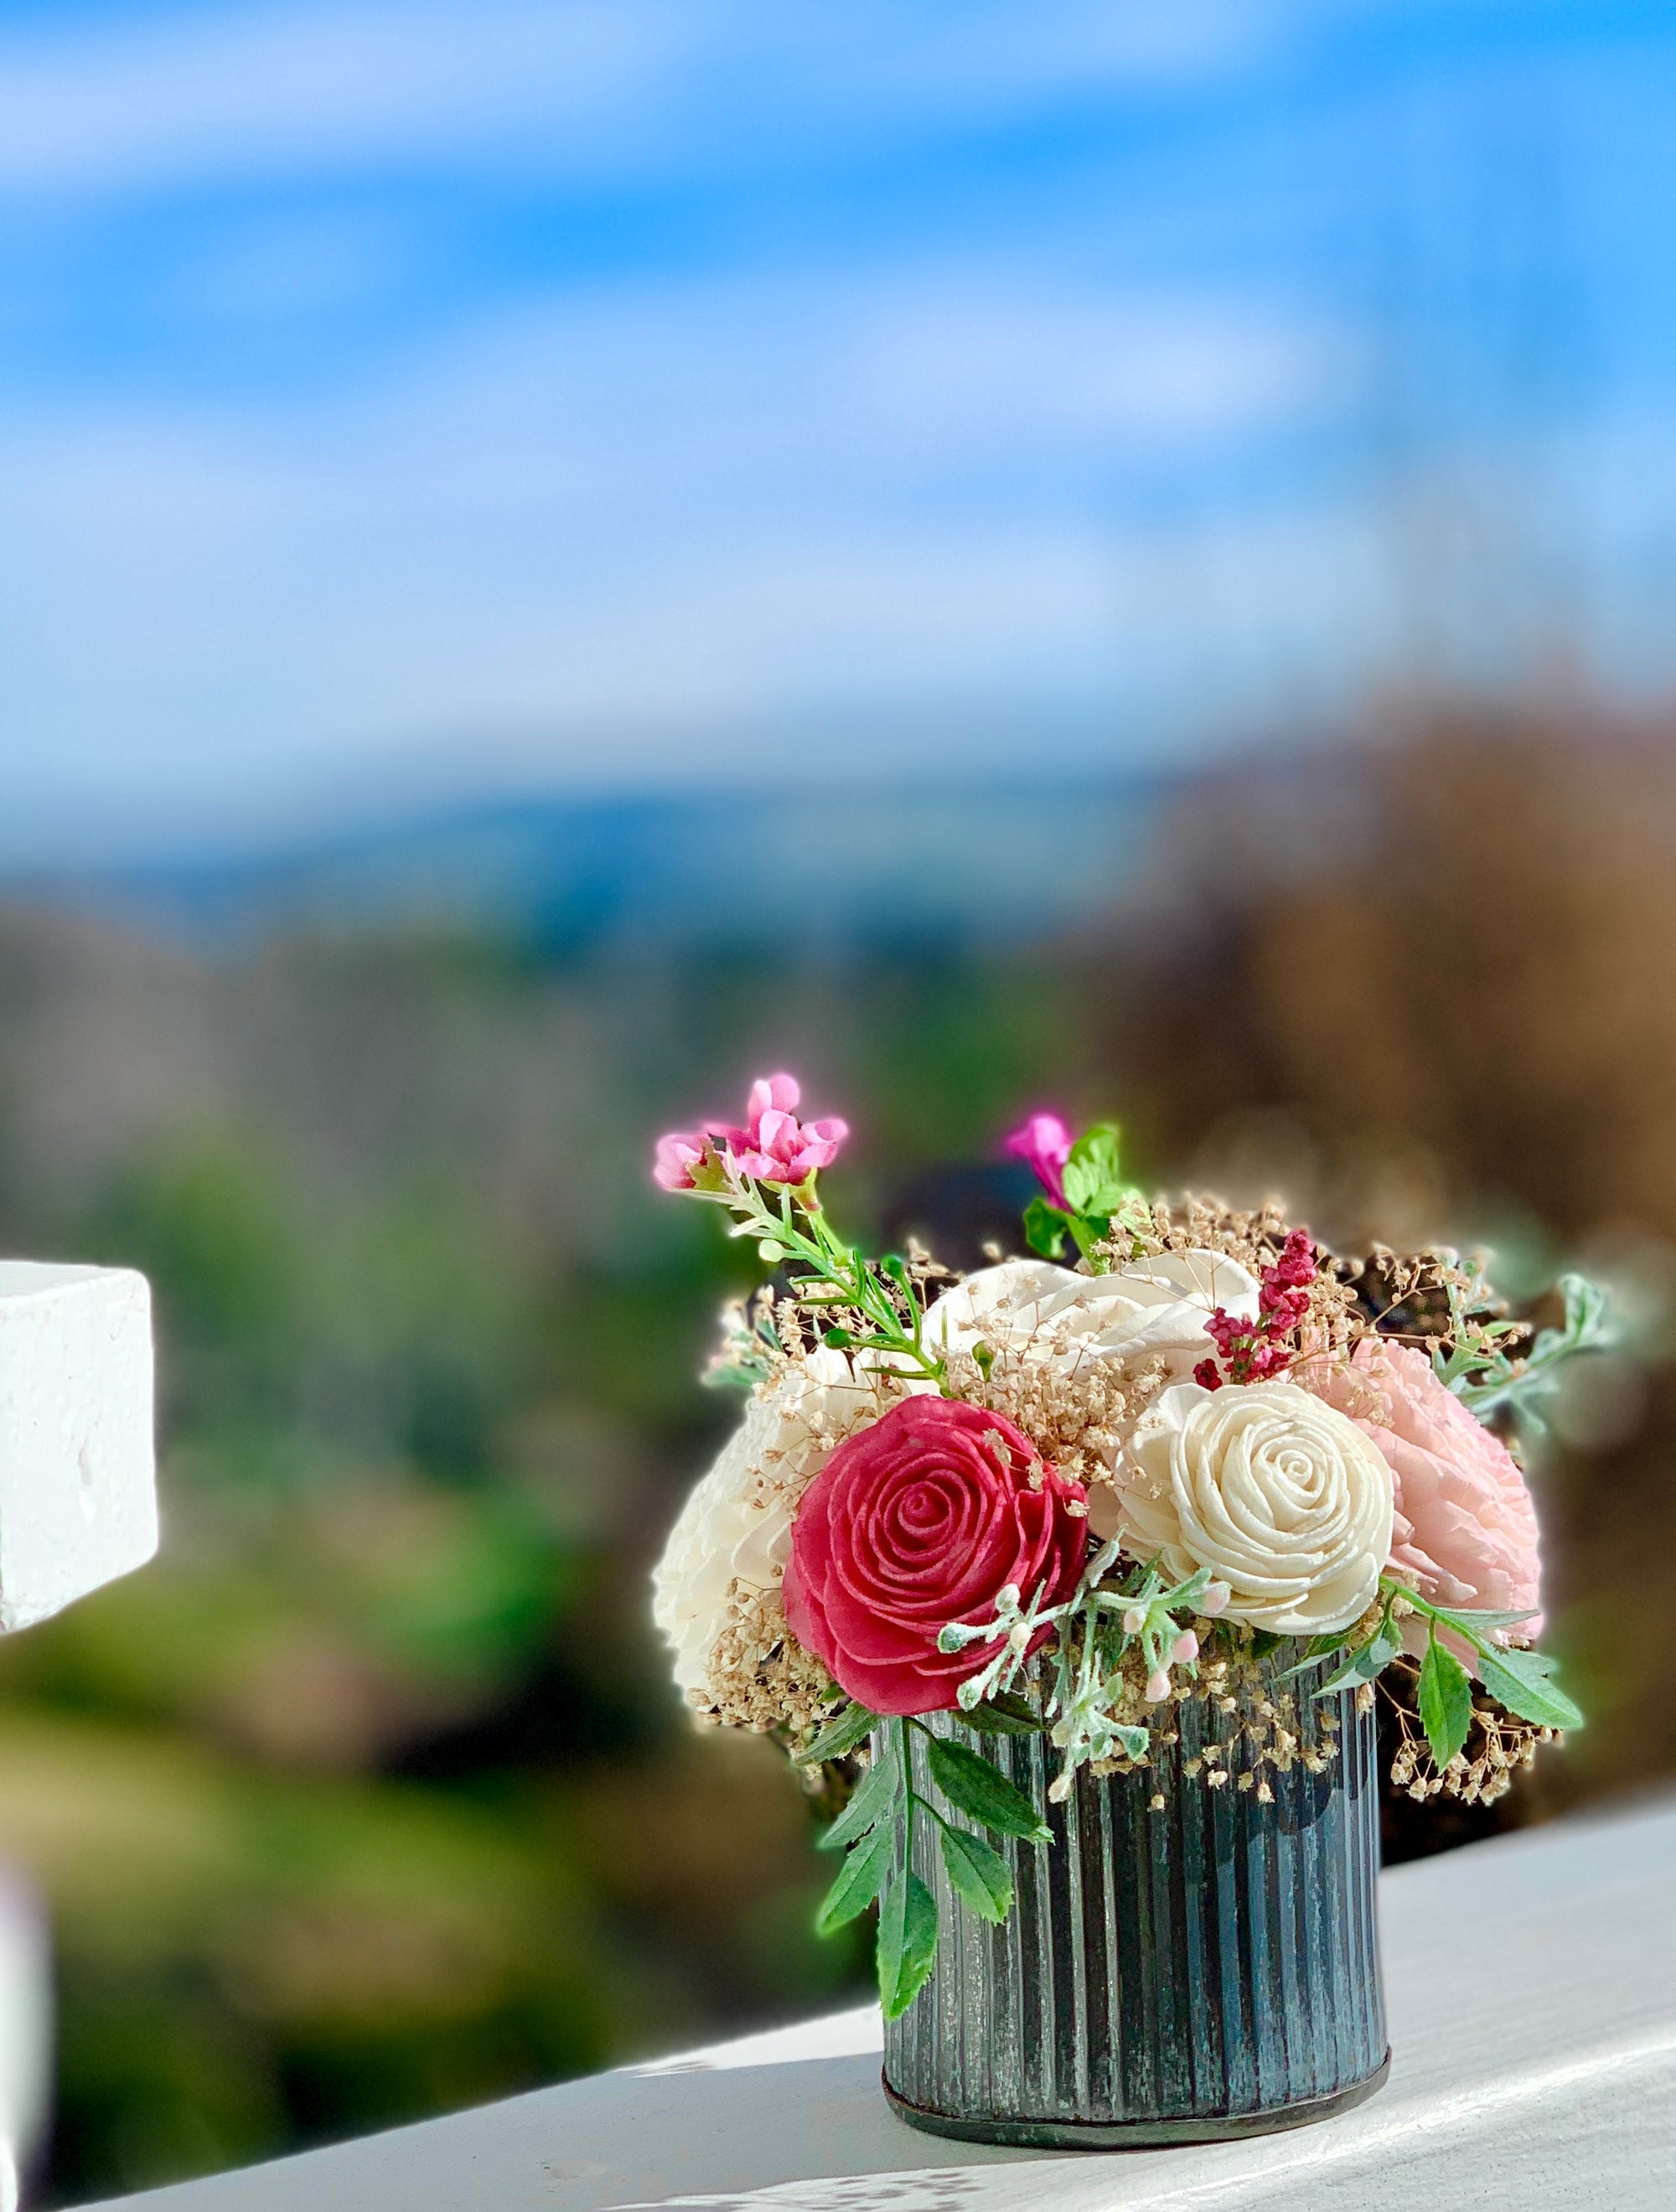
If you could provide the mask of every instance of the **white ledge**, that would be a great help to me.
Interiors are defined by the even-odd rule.
[[[1305,2130],[1247,2142],[1119,2154],[1032,2154],[969,2148],[916,2134],[889,2114],[878,2088],[880,2023],[871,2007],[614,2073],[338,2147],[121,2201],[140,2212],[648,2212],[685,2206],[727,2212],[1667,2212],[1676,2198],[1676,1806],[1667,1802],[1607,1820],[1573,1820],[1394,1871],[1381,1881],[1381,1911],[1394,2063],[1386,2090],[1358,2110]]]

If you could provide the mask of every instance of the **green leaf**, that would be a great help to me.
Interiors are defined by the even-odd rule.
[[[1331,1632],[1311,1638],[1304,1647],[1304,1656],[1280,1674],[1279,1680],[1289,1681],[1306,1672],[1326,1658],[1345,1650],[1346,1639],[1342,1632]]]
[[[1133,1759],[1140,1759],[1149,1753],[1151,1742],[1150,1729],[1134,1725],[1116,1724],[1113,1732],[1127,1756]]]
[[[813,1765],[843,1757],[862,1742],[878,1723],[878,1717],[858,1703],[851,1703],[797,1758],[797,1764]]]
[[[969,1816],[994,1832],[1044,1844],[1052,1840],[1051,1832],[1031,1803],[989,1761],[963,1745],[934,1735],[929,1739],[928,1762],[932,1777],[950,1802]]]
[[[1485,1688],[1511,1712],[1534,1725],[1564,1729],[1583,1726],[1583,1716],[1576,1704],[1549,1679],[1554,1662],[1534,1652],[1509,1649],[1479,1652],[1479,1671]]]
[[[943,1856],[952,1887],[969,1909],[987,1921],[998,1923],[1005,1918],[1012,1899],[1012,1880],[1005,1862],[991,1845],[979,1837],[947,1826],[940,1830]]]
[[[1070,1222],[1068,1215],[1040,1195],[1032,1198],[1023,1212],[1023,1222],[1026,1240],[1034,1251],[1055,1261],[1061,1256]]]
[[[934,1899],[924,1883],[911,1873],[898,1878],[888,1890],[880,1915],[877,1946],[877,1965],[883,2008],[886,2020],[895,2020],[903,2014],[933,1971],[938,1939],[937,1913]]]
[[[1382,1630],[1371,1639],[1351,1653],[1337,1670],[1315,1689],[1314,1695],[1318,1698],[1351,1686],[1373,1680],[1398,1656],[1400,1646],[1394,1637]]]
[[[843,1848],[876,1824],[886,1819],[895,1808],[898,1784],[897,1762],[893,1755],[887,1754],[874,1760],[845,1808],[817,1838],[817,1847],[829,1851]]]
[[[1109,1216],[1131,1194],[1122,1179],[1120,1166],[1120,1129],[1114,1122],[1096,1123],[1073,1144],[1062,1176],[1064,1192],[1071,1207],[1081,1215]]]
[[[968,1724],[980,1732],[1004,1735],[1035,1735],[1043,1732],[1047,1724],[1041,1715],[1022,1698],[1000,1693],[980,1703],[963,1716]]]
[[[1418,1711],[1434,1759],[1441,1771],[1463,1747],[1470,1728],[1473,1711],[1471,1679],[1455,1656],[1432,1635],[1422,1662],[1418,1690]]]
[[[877,1897],[889,1875],[894,1850],[894,1832],[890,1826],[881,1826],[849,1851],[837,1876],[818,1909],[815,1923],[817,1935],[825,1936],[858,1917]]]

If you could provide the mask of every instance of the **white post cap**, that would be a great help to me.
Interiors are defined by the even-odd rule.
[[[0,1631],[27,1627],[147,1561],[157,1547],[150,1299],[146,1279],[131,1270],[0,1260]]]

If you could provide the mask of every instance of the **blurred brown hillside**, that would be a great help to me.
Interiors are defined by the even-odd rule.
[[[735,1108],[750,1074],[787,1065],[858,1133],[827,1194],[835,1214],[865,1229],[938,1164],[985,1158],[1020,1109],[1042,1102],[1123,1118],[1137,1174],[1258,1197],[1274,1186],[1329,1237],[1495,1243],[1510,1291],[1533,1297],[1570,1258],[1611,1268],[1634,1327],[1625,1354],[1580,1364],[1537,1468],[1551,1539],[1553,1636],[1593,1724],[1496,1814],[1520,1819],[1676,1770],[1661,1628],[1676,1610],[1676,1393],[1661,1370],[1676,1235],[1676,794],[1665,736],[1464,713],[1332,759],[1231,774],[1185,793],[1139,891],[1069,942],[999,954],[922,941],[855,953],[566,952],[410,933],[270,939],[207,959],[67,911],[0,912],[0,1248],[141,1265],[156,1285],[164,1388],[165,1553],[154,1567],[0,1650],[0,1850],[31,1866],[53,1905],[64,2006],[59,2124],[49,2199],[138,2185],[484,2097],[726,2027],[807,2010],[855,1981],[862,1948],[816,1944],[807,1808],[767,1747],[692,1736],[650,1636],[645,1576],[671,1517],[734,1410],[695,1387],[717,1302],[743,1262],[709,1214],[652,1190],[646,1158],[658,1129]]]
[[[1506,1288],[1533,1293],[1568,1259],[1603,1269],[1616,1282],[1637,1358],[1579,1362],[1537,1466],[1560,1647],[1587,1678],[1592,1726],[1504,1805],[1512,1820],[1676,1769],[1676,1717],[1661,1690],[1676,1601],[1676,1384],[1663,1373],[1676,1249],[1676,732],[1551,723],[1539,717],[1442,712],[1359,758],[1207,787],[1181,814],[1157,862],[1141,950],[1126,935],[1095,951],[1090,975],[1105,975],[1096,1044],[1150,1160],[1243,1198],[1280,1188],[1302,1217],[1346,1249],[1372,1240],[1489,1244]]]

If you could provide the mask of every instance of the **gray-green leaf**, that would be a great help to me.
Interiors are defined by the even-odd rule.
[[[1548,1678],[1552,1662],[1534,1652],[1509,1649],[1479,1652],[1479,1670],[1485,1688],[1512,1712],[1532,1724],[1563,1729],[1580,1728],[1584,1717],[1576,1705]]]
[[[1011,1904],[1013,1882],[1005,1862],[991,1845],[978,1837],[948,1826],[941,1830],[942,1852],[952,1887],[969,1909],[986,1920],[997,1923],[1004,1920]]]
[[[1459,1627],[1467,1632],[1512,1626],[1533,1617],[1533,1609],[1506,1610],[1472,1610],[1436,1607],[1434,1610],[1438,1619],[1447,1625]]]
[[[1442,1771],[1463,1747],[1472,1723],[1472,1680],[1458,1659],[1434,1636],[1428,1644],[1422,1664],[1417,1693],[1419,1714],[1435,1762]]]
[[[843,1811],[817,1838],[817,1848],[828,1850],[840,1850],[890,1814],[895,1806],[898,1780],[897,1764],[894,1757],[888,1754],[879,1757],[869,1769]]]
[[[1042,1717],[1023,1700],[1014,1696],[999,1695],[980,1703],[963,1716],[969,1725],[980,1732],[995,1735],[1033,1735],[1043,1732],[1047,1724]]]
[[[1371,1681],[1398,1656],[1400,1646],[1394,1637],[1382,1631],[1349,1656],[1343,1664],[1319,1686],[1314,1694],[1317,1698],[1364,1681]]]
[[[908,1873],[892,1882],[881,1909],[877,1944],[877,1965],[883,2009],[887,2020],[897,2019],[904,2012],[933,1972],[938,1939],[936,1905],[930,1892],[917,1876]]]
[[[848,1853],[837,1876],[818,1909],[815,1923],[817,1934],[824,1936],[858,1917],[875,1899],[890,1872],[894,1848],[894,1833],[890,1827],[879,1827]]]
[[[1042,1843],[1052,1841],[1051,1832],[1031,1802],[987,1760],[964,1745],[935,1735],[930,1739],[928,1756],[932,1777],[953,1804],[982,1826],[996,1832]]]
[[[877,1723],[877,1717],[859,1704],[852,1702],[798,1757],[798,1764],[812,1765],[843,1757],[864,1741]]]

